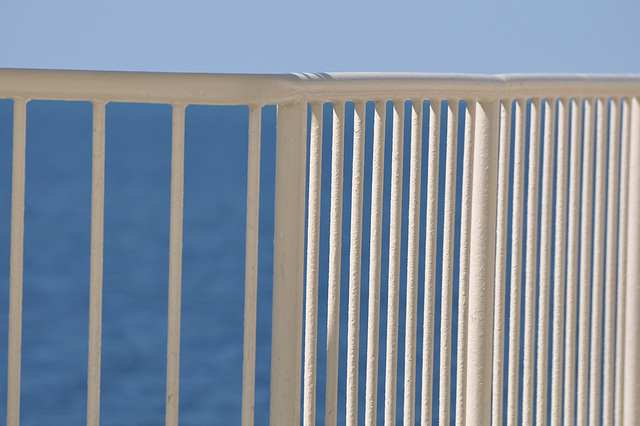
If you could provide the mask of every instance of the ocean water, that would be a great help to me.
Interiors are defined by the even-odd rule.
[[[85,422],[88,324],[92,106],[87,102],[32,101],[28,104],[22,374],[22,425],[73,425]],[[164,423],[171,141],[171,106],[111,103],[107,105],[101,421],[103,425],[156,425]],[[242,372],[242,347],[248,107],[189,106],[186,115],[184,227],[180,401],[180,423],[184,425],[224,425],[240,423]],[[256,424],[268,424],[274,180],[275,166],[276,107],[263,108],[258,326],[256,380]],[[9,254],[11,187],[12,101],[0,100],[0,402],[0,418],[5,417],[9,278]],[[324,424],[326,317],[331,148],[331,111],[326,104],[324,125],[319,293],[317,421]],[[346,375],[346,341],[353,106],[347,103],[346,123],[340,335],[339,424],[344,418]],[[371,169],[365,171],[364,221],[361,310],[361,331],[367,328],[369,217]],[[382,250],[382,289],[378,408],[379,420],[383,415],[388,243],[385,235]],[[403,230],[398,381],[401,385],[403,376],[408,194],[406,189],[403,195]],[[390,200],[391,108],[388,104],[383,226],[388,233]],[[434,370],[434,418],[437,422],[440,304],[436,301]],[[364,401],[366,350],[366,332],[360,334],[360,402]],[[368,104],[365,163],[372,164],[372,104]],[[443,216],[445,133],[441,139],[439,224]],[[420,282],[424,282],[425,209],[421,209]],[[409,132],[410,121],[405,119],[404,184],[408,189]],[[441,273],[442,226],[438,228],[438,278]],[[426,176],[427,148],[422,151],[423,181]],[[402,385],[398,386],[398,415],[401,419]],[[455,394],[455,362],[454,358],[451,399]],[[463,142],[458,144],[458,162],[462,164]],[[455,354],[457,333],[454,323],[452,349]],[[456,216],[456,242],[459,237],[459,212]],[[424,185],[420,204],[425,205],[426,189]],[[436,287],[436,300],[441,298],[439,281]],[[453,296],[457,301],[457,278]],[[463,135],[463,119],[458,132]],[[452,314],[457,318],[457,303]],[[457,187],[460,194],[460,170]]]
[[[92,111],[90,103],[31,101],[28,106],[24,281],[24,300],[21,415],[23,425],[81,425],[85,420],[88,322]],[[171,109],[168,105],[113,104],[107,106],[102,377],[101,421],[105,425],[156,425],[164,422],[170,179]],[[181,370],[181,424],[234,424],[240,421],[244,271],[244,247],[248,108],[190,106],[187,113],[186,137]],[[11,172],[12,102],[1,100],[0,105],[0,278],[0,399],[0,417],[6,417],[6,383]],[[274,144],[275,133],[265,132],[265,145]],[[275,119],[275,108],[265,109],[265,120]],[[260,312],[260,321],[271,317],[266,306]],[[259,338],[259,344],[268,344],[268,339]]]

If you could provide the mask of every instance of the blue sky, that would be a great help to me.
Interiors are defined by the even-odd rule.
[[[277,0],[257,2],[221,0],[150,1],[146,0],[4,0],[0,6],[0,67],[196,72],[243,72],[254,73],[362,71],[452,72],[485,73],[530,72],[640,73],[638,47],[640,40],[640,2],[544,1],[413,1],[401,0],[378,2],[355,0],[325,0],[320,2]]]

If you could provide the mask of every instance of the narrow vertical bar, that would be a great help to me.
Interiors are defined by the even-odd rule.
[[[566,261],[567,223],[567,190],[569,167],[569,99],[561,98],[558,102],[557,162],[557,167],[555,184],[556,188],[555,216],[554,265],[553,321],[551,375],[551,426],[558,426],[562,425],[562,383],[564,344],[564,328]]]
[[[276,161],[275,213],[274,234],[274,264],[270,406],[270,424],[275,425],[296,424],[300,422],[303,305],[305,200],[306,166],[306,129],[307,117],[306,104],[298,103],[278,106]]]
[[[358,421],[358,396],[360,313],[360,298],[361,276],[363,188],[364,182],[364,140],[366,104],[362,102],[357,102],[354,108],[354,126],[351,207],[349,286],[347,361],[346,425],[356,425]]]
[[[579,288],[578,339],[577,402],[577,408],[576,425],[587,425],[589,358],[589,331],[591,280],[591,270],[592,266],[591,249],[593,210],[594,147],[595,104],[593,99],[587,98],[584,104],[584,120],[582,194],[581,221],[580,250],[580,277]]]
[[[88,352],[87,416],[87,426],[98,426],[100,421],[100,395],[102,304],[104,220],[104,191],[105,169],[105,103],[100,101],[93,101],[93,137],[92,170],[91,226],[90,273],[89,333]]]
[[[536,424],[546,424],[547,417],[548,373],[549,325],[551,282],[552,221],[553,217],[552,213],[553,195],[553,179],[555,148],[555,99],[547,99],[545,103],[545,109],[542,175],[542,183],[540,241],[540,254],[538,319],[536,378],[537,383],[536,392]]]
[[[512,100],[503,100],[500,104],[500,114],[498,184],[498,188],[496,220],[496,250],[494,315],[493,334],[494,338],[492,376],[492,424],[499,425],[503,424],[503,415],[504,373],[507,366],[504,361],[506,294],[507,240],[510,159]]]
[[[10,258],[10,283],[8,365],[7,375],[8,379],[7,396],[7,426],[18,426],[20,421],[21,352],[22,340],[22,307],[23,285],[23,255],[24,233],[25,187],[26,141],[26,115],[27,99],[14,99],[13,118],[13,152],[12,185],[11,227]]]
[[[381,258],[383,197],[384,177],[385,120],[386,114],[386,101],[376,101],[374,112],[374,128],[372,178],[372,192],[371,201],[369,283],[368,318],[367,351],[367,365],[365,422],[367,426],[377,425],[378,360],[379,356],[379,336],[380,302]]]
[[[244,337],[243,350],[243,374],[241,426],[252,426],[254,422],[255,384],[256,332],[257,297],[258,265],[259,219],[260,185],[261,117],[262,105],[251,105],[249,113],[248,146],[247,195],[246,240],[245,275]]]
[[[344,137],[344,104],[340,102],[333,105],[332,161],[331,166],[331,191],[329,261],[327,332],[326,402],[325,422],[327,426],[336,425],[337,417],[338,372],[340,299],[341,254],[342,236],[342,209],[343,187]]]
[[[412,101],[411,118],[411,148],[410,171],[408,233],[406,318],[405,323],[405,344],[404,403],[403,424],[411,425],[415,424],[415,383],[417,340],[418,277],[419,269],[420,205],[421,176],[422,136],[422,122],[423,118],[422,101]]]
[[[452,322],[453,272],[454,257],[453,259],[455,229],[456,171],[457,147],[458,137],[457,133],[459,104],[458,100],[448,99],[446,160],[445,181],[443,239],[442,276],[440,349],[439,409],[439,425],[450,425],[451,375],[451,344]]]
[[[496,228],[496,213],[498,178],[499,100],[487,100],[476,102],[475,143],[473,167],[473,183],[470,246],[469,281],[469,309],[467,395],[466,423],[470,425],[488,425],[491,421],[491,393],[492,361],[490,356],[492,349],[493,314]]]
[[[606,226],[606,246],[604,294],[605,298],[604,317],[604,343],[602,396],[603,394],[603,412],[602,425],[613,425],[614,401],[614,354],[615,322],[617,267],[618,214],[619,210],[618,199],[619,185],[620,123],[619,109],[620,99],[611,99],[609,107],[609,148],[607,172],[607,203]]]
[[[178,422],[179,396],[180,352],[181,289],[182,265],[183,200],[184,188],[184,155],[185,105],[173,105],[172,140],[171,185],[170,224],[169,282],[168,321],[167,360],[166,407],[166,425],[176,426]]]
[[[515,103],[515,132],[514,149],[512,219],[511,254],[510,290],[509,339],[507,397],[507,424],[514,425],[518,422],[520,379],[519,381],[520,358],[520,336],[523,266],[524,217],[526,122],[526,99],[517,99]]]
[[[394,426],[396,419],[397,367],[398,342],[399,290],[400,267],[402,195],[403,158],[404,132],[404,102],[396,99],[393,103],[393,137],[391,183],[391,196],[389,244],[389,259],[387,327],[386,358],[385,385],[385,425]]]
[[[628,236],[626,281],[626,305],[631,308],[625,310],[624,361],[624,381],[623,424],[634,425],[640,417],[640,354],[640,309],[637,308],[640,304],[640,98],[634,97],[631,101],[631,124],[630,137],[628,207],[627,216],[628,224]]]
[[[436,279],[437,235],[438,193],[439,183],[439,163],[441,104],[441,99],[432,99],[429,103],[430,107],[429,118],[429,143],[427,179],[426,233],[425,242],[425,274],[423,332],[421,412],[421,424],[431,424],[432,416],[433,370],[434,344],[435,295]]]
[[[533,423],[534,397],[534,381],[535,375],[534,364],[535,342],[535,320],[538,259],[537,255],[538,243],[538,210],[540,159],[541,99],[533,99],[531,103],[530,122],[529,159],[529,165],[527,197],[527,232],[525,268],[525,301],[523,371],[522,424],[528,426]]]
[[[576,391],[576,346],[578,330],[577,318],[578,310],[578,278],[580,249],[579,244],[580,216],[580,180],[582,168],[582,99],[572,99],[571,104],[571,135],[569,188],[567,257],[566,286],[565,352],[564,381],[564,404],[563,421],[565,426],[571,426],[575,423]]]
[[[303,425],[314,425],[316,414],[317,350],[318,294],[319,249],[320,215],[321,176],[322,164],[322,140],[323,104],[319,102],[311,104],[309,179],[308,205],[306,278],[305,317],[304,377],[303,410]]]
[[[615,346],[615,385],[614,408],[614,425],[621,425],[623,421],[624,379],[624,368],[625,360],[624,353],[626,301],[628,240],[628,217],[629,195],[629,173],[630,139],[631,103],[629,97],[622,100],[622,119],[620,179],[619,220],[617,270],[618,268],[617,293],[616,327]]]
[[[600,399],[602,379],[602,339],[604,268],[605,244],[605,218],[606,196],[606,165],[607,153],[606,124],[607,120],[606,99],[598,98],[596,102],[597,107],[596,148],[595,203],[594,231],[593,242],[593,271],[592,294],[591,329],[589,389],[589,424],[593,426],[600,425],[602,420],[601,415],[601,403]]]
[[[473,166],[475,119],[475,110],[476,104],[475,100],[471,100],[466,103],[465,114],[465,123],[462,186],[462,193],[460,231],[459,272],[458,314],[457,359],[456,394],[456,425],[464,426],[466,421],[466,399],[468,323],[468,311],[469,297],[468,293],[469,277],[469,256],[471,209],[472,211],[471,199],[473,180],[472,170]]]

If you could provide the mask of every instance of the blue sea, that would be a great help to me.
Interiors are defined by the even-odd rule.
[[[32,101],[28,104],[21,417],[23,425],[79,425],[85,423],[86,407],[92,132],[92,105],[86,102]],[[164,423],[165,390],[171,140],[171,106],[162,105],[110,103],[107,107],[101,424],[106,425],[159,425]],[[186,117],[180,416],[181,425],[239,425],[241,404],[248,107],[188,106]],[[275,171],[276,107],[263,108],[258,326],[256,380],[256,424],[268,424],[269,396],[274,175]],[[11,194],[12,101],[0,99],[0,402],[0,418],[6,417],[6,379],[9,288],[9,254]],[[318,424],[324,423],[324,383],[331,148],[331,111],[326,104],[323,149],[319,339]],[[351,162],[353,106],[348,103],[346,116],[343,233],[340,371],[338,423],[344,420]],[[371,170],[368,166],[365,176],[360,358],[360,402],[364,405],[370,196]],[[388,235],[383,239],[379,398],[379,420],[383,413]],[[383,230],[388,230],[391,144],[391,111],[388,107]],[[434,395],[434,422],[437,418],[440,303],[436,301]],[[402,270],[406,271],[408,189],[403,196]],[[400,328],[398,414],[401,418],[404,341],[404,324]],[[372,164],[372,104],[368,104],[365,161]],[[439,222],[443,214],[445,140],[441,137]],[[420,247],[420,283],[424,282],[425,211],[422,207]],[[406,272],[401,277],[400,321],[404,323]],[[404,182],[408,188],[409,139],[404,146],[405,167]],[[423,177],[426,177],[427,148],[422,151]],[[455,394],[455,360],[454,356],[451,399]],[[458,162],[462,165],[463,143],[458,143]],[[456,215],[456,242],[459,236],[460,214]],[[452,348],[455,354],[457,333],[454,325]],[[410,123],[407,115],[404,132],[409,135]],[[421,204],[425,205],[426,189],[423,185]],[[442,242],[442,227],[438,228],[440,249]],[[442,273],[439,253],[437,276]],[[457,301],[457,277],[453,297]],[[458,132],[463,135],[463,119]],[[457,302],[452,315],[457,318]],[[435,296],[440,299],[440,285]]]
[[[28,105],[24,280],[24,300],[21,415],[23,425],[79,425],[85,422],[89,284],[92,107],[89,103],[32,101]],[[113,104],[107,106],[102,377],[101,421],[105,425],[158,425],[164,422],[171,141],[171,108],[167,105]],[[239,424],[242,374],[242,348],[247,137],[248,107],[188,107],[186,136],[180,418],[182,424]],[[0,108],[0,280],[0,402],[0,418],[5,418],[8,312],[9,250],[11,191],[12,103],[2,99]],[[267,305],[260,312],[261,321],[271,317]],[[275,120],[275,108],[265,111],[265,118]],[[265,141],[266,146],[275,142],[275,133]],[[269,344],[266,335],[258,344]],[[264,390],[257,398],[267,399]]]

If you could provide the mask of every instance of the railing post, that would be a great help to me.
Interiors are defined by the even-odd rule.
[[[628,218],[627,276],[626,291],[626,312],[624,346],[624,378],[623,425],[635,425],[640,417],[640,369],[640,310],[638,306],[640,302],[640,98],[635,97],[630,99],[631,113],[631,132],[629,166],[629,185],[628,206],[622,206],[623,213],[626,207]]]
[[[299,103],[278,106],[275,199],[274,251],[271,378],[270,425],[287,425],[300,424],[302,350],[304,243],[306,165],[306,103]]]
[[[467,402],[466,425],[489,425],[491,421],[491,389],[492,367],[494,274],[498,159],[499,100],[477,101],[476,108],[475,141],[473,173],[470,244],[469,299],[467,374]]]

